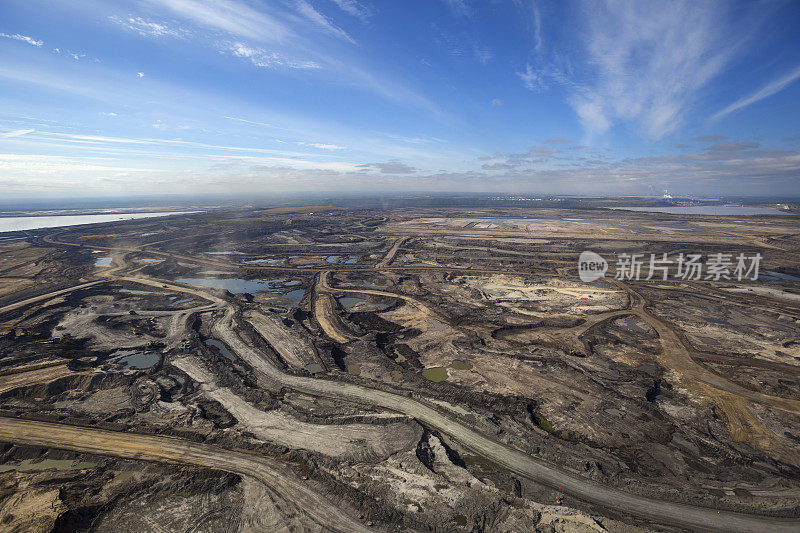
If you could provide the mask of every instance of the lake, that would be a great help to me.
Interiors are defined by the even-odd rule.
[[[200,211],[191,211],[187,212],[157,212],[78,215],[33,216],[17,217],[0,217],[0,233],[38,229],[100,223],[175,215],[196,213]]]
[[[614,207],[611,209],[622,210],[679,214],[714,215],[786,215],[791,213],[774,208],[725,205],[723,206],[681,206],[659,207]]]
[[[273,285],[289,285],[284,278],[272,279],[257,279],[247,280],[239,278],[179,278],[175,281],[192,285],[218,289],[227,290],[233,294],[254,293],[268,291],[277,291],[281,288]]]

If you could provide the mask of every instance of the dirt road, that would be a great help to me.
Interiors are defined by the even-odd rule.
[[[118,432],[59,424],[0,417],[0,442],[47,447],[138,460],[197,466],[216,469],[256,479],[268,486],[290,504],[294,505],[298,513],[305,516],[325,531],[332,530],[344,533],[374,531],[310,488],[313,482],[300,480],[289,467],[263,456],[229,450],[176,438]]]
[[[239,334],[235,306],[204,291],[178,286],[166,281],[111,274],[114,278],[193,293],[212,302],[208,309],[225,308],[225,316],[214,323],[214,334],[261,375],[288,388],[314,395],[347,400],[382,408],[405,414],[448,435],[470,450],[525,478],[560,490],[579,499],[608,509],[626,513],[657,523],[702,531],[740,531],[745,532],[768,531],[800,531],[800,522],[753,515],[748,515],[658,500],[636,495],[569,474],[480,433],[441,411],[408,397],[352,384],[287,375],[274,367],[270,361]],[[153,443],[155,450],[137,445],[143,437],[117,433],[112,445],[104,446],[102,438],[113,438],[105,433],[99,438],[93,429],[75,428],[55,434],[39,426],[36,430],[2,424],[0,428],[0,439],[11,439],[12,443],[38,440],[38,444],[101,453],[143,459],[181,462],[252,475],[257,465],[243,461],[249,455],[220,449],[194,448],[195,444],[170,439],[166,442]],[[347,523],[346,516],[305,495],[299,495],[294,501],[303,502],[303,508],[317,518],[338,526]],[[658,319],[641,308],[641,304],[632,306],[672,347],[683,346],[674,332]],[[283,478],[258,470],[259,474],[275,482]],[[43,296],[13,305],[20,307],[47,297]],[[361,523],[355,522],[343,530],[354,531]],[[682,354],[669,349],[669,353],[685,362]],[[303,488],[286,482],[287,491]],[[84,433],[90,436],[88,441],[82,439]]]
[[[427,426],[443,432],[472,451],[530,480],[558,489],[579,499],[610,509],[628,513],[658,523],[687,528],[698,531],[753,532],[772,531],[777,532],[800,531],[800,522],[748,515],[652,499],[637,495],[568,474],[483,435],[445,414],[416,400],[399,395],[351,384],[286,375],[274,368],[267,359],[238,335],[234,321],[234,313],[231,308],[214,326],[215,334],[259,373],[283,386],[310,394],[376,406],[409,415]]]

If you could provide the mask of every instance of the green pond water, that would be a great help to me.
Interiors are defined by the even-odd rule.
[[[472,369],[472,364],[468,362],[464,361],[456,360],[452,362],[451,367],[452,368],[456,370],[468,370]]]
[[[447,372],[447,368],[443,367],[433,367],[424,369],[422,373],[424,378],[430,381],[435,382],[442,382],[446,380],[448,376]]]

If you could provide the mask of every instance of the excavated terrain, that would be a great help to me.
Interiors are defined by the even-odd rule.
[[[639,531],[644,530],[795,531],[800,529],[800,232],[793,216],[696,216],[590,209],[436,209],[352,210],[317,206],[308,208],[214,210],[196,214],[24,232],[0,242],[0,522],[7,531]],[[761,253],[763,277],[756,280],[616,280],[613,256],[622,253]],[[610,258],[607,278],[584,284],[578,277],[578,255],[588,249]]]

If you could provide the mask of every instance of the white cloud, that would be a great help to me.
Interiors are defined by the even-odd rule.
[[[535,2],[533,2],[532,7],[534,23],[534,41],[535,51],[539,54],[541,51],[543,42],[542,40],[542,36],[541,17],[540,12]]]
[[[146,20],[140,17],[134,17],[130,16],[126,18],[115,16],[110,16],[109,20],[131,31],[135,32],[144,37],[171,37],[182,38],[188,36],[190,32],[182,28],[169,26],[166,22],[154,22]]]
[[[99,171],[150,172],[156,170],[152,168],[123,167],[103,165],[99,165],[93,162],[94,158],[81,158],[45,155],[34,155],[0,154],[0,170],[12,172],[51,175],[58,176],[61,172],[74,171],[80,172]]]
[[[215,0],[211,2],[204,0],[149,0],[150,3],[161,7],[165,7],[174,13],[202,25],[219,30],[258,41],[276,41],[280,42],[294,36],[293,32],[282,23],[270,16],[243,3],[232,0]]]
[[[685,113],[695,102],[699,94],[723,69],[731,60],[740,37],[726,23],[727,14],[720,5],[708,2],[611,2],[585,12],[585,43],[588,55],[585,64],[587,71],[584,82],[576,82],[577,89],[570,102],[586,128],[595,133],[602,133],[618,122],[631,122],[639,126],[647,137],[658,139],[675,131],[681,124]]]
[[[383,174],[410,174],[414,173],[418,170],[398,160],[392,160],[387,162],[381,162],[359,165],[359,167],[366,169],[374,169]]]
[[[0,32],[0,37],[21,41],[37,47],[40,47],[45,43],[41,40],[36,40],[28,36],[23,35],[19,34],[8,34]]]
[[[486,65],[492,60],[494,56],[491,50],[487,48],[481,48],[476,45],[474,48],[474,53],[476,58],[481,64]]]
[[[541,14],[535,0],[512,0],[526,24],[529,31],[533,33],[534,48],[538,58],[541,54],[543,43]]]
[[[146,75],[142,72],[137,72],[137,76],[138,78],[142,78]]]
[[[466,0],[444,0],[448,7],[456,14],[462,16],[466,16],[471,15],[472,11]]]
[[[713,115],[711,120],[717,120],[733,112],[748,106],[761,100],[769,97],[781,91],[798,79],[800,76],[800,67],[797,68],[778,78],[773,80],[762,88],[754,93],[740,99]]]
[[[569,102],[577,114],[584,128],[594,133],[604,133],[610,128],[611,123],[605,113],[602,99],[593,95],[582,95],[573,97]]]
[[[335,25],[326,17],[313,8],[306,0],[297,0],[295,5],[297,9],[302,15],[322,28],[327,32],[336,37],[356,45],[355,40],[343,30]]]
[[[285,129],[279,127],[272,124],[261,122],[235,117],[227,116],[223,116],[223,118],[234,121],[243,123],[254,126],[260,126],[281,129]]]
[[[339,146],[334,144],[314,143],[298,142],[295,144],[302,146],[309,146],[314,147],[320,149],[332,151],[339,150],[345,150],[347,147]]]
[[[497,107],[504,105],[502,99],[498,98],[495,98],[491,100],[491,105]]]
[[[284,57],[275,52],[271,52],[258,48],[252,47],[240,42],[229,43],[224,45],[226,51],[237,57],[248,59],[253,65],[263,68],[280,68],[303,69],[316,69],[321,68],[319,64],[313,61],[303,60],[295,60]]]
[[[117,113],[113,112],[100,112],[101,117],[102,116],[113,117],[117,117],[118,115]]]
[[[56,140],[60,143],[67,143],[85,148],[97,148],[108,154],[118,148],[132,154],[132,149],[157,148],[159,152],[147,152],[148,155],[159,155],[164,147],[189,150],[196,155],[198,149],[208,155],[210,150],[225,152],[261,154],[295,156],[306,156],[310,154],[299,152],[288,152],[284,150],[277,150],[239,146],[221,145],[175,139],[168,139],[146,138],[142,139],[91,135],[70,134],[55,132],[38,132],[43,139]],[[345,149],[345,147],[315,143],[325,147],[336,146],[337,149]],[[304,143],[311,146],[311,143]]]
[[[524,86],[529,90],[536,91],[543,89],[544,85],[542,77],[539,73],[535,72],[530,64],[527,64],[525,72],[517,72],[517,74],[523,82]]]
[[[21,129],[0,133],[0,138],[9,138],[16,137],[24,135],[31,133],[35,131],[34,129]]]
[[[374,10],[372,6],[361,3],[355,0],[332,0],[338,7],[348,14],[357,18],[364,22],[365,22],[374,15]]]
[[[60,48],[54,48],[52,51],[53,53],[61,55],[65,55],[77,61],[79,61],[87,57],[87,53],[74,52],[67,50],[63,50]],[[90,58],[90,61],[97,63],[99,60],[95,58]]]

